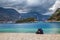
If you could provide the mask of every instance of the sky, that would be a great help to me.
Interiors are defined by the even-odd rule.
[[[43,15],[52,15],[57,9],[60,8],[60,0],[56,0],[56,1],[53,6],[51,6],[51,8],[49,8],[49,11]],[[49,11],[51,11],[49,12]]]
[[[46,9],[47,7],[47,10],[50,10],[42,15],[50,15],[54,12],[56,8],[60,7],[59,4],[60,6],[60,0],[0,0],[0,7],[8,8],[12,8],[16,10],[20,13],[26,13],[30,12],[32,6],[33,7],[41,7],[41,6]],[[53,4],[53,5],[52,6],[52,4]]]
[[[60,8],[60,0],[57,0],[53,6],[51,6],[53,7],[49,9],[56,10],[58,8]]]

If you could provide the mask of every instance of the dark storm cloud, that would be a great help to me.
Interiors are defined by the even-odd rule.
[[[18,9],[18,11],[22,12],[25,11],[32,9],[29,7],[36,7],[34,6],[38,7],[36,6],[43,7],[45,9],[49,9],[55,2],[57,0],[0,0],[0,7],[10,7]],[[22,9],[24,10],[19,10]]]

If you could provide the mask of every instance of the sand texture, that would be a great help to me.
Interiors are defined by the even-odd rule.
[[[0,33],[0,40],[60,40],[60,34],[45,34],[41,35],[43,34],[39,34],[27,33]]]

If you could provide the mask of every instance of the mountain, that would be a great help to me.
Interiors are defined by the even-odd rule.
[[[21,14],[21,19],[28,18],[32,17],[37,19],[39,21],[43,21],[47,20],[50,16],[46,15],[43,15],[38,12],[34,11],[30,11],[29,13],[23,13],[25,14],[21,13],[20,16]]]
[[[48,15],[44,15],[40,14],[42,12],[38,12],[37,9],[39,8],[34,9],[33,7],[32,10],[30,12],[26,13],[19,13],[15,10],[10,8],[4,8],[0,7],[0,20],[11,21],[19,20],[20,19],[24,19],[32,17],[37,19],[39,21],[44,21],[48,19],[50,17]],[[44,11],[43,12],[44,14]]]
[[[47,20],[49,21],[60,21],[60,8],[58,8],[54,14]]]
[[[9,21],[13,21],[19,19],[20,15],[16,10],[9,8],[5,9],[7,8],[4,8],[0,7],[0,20]]]

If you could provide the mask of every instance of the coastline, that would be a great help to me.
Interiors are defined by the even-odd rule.
[[[50,23],[55,22],[60,22],[60,21],[44,21],[47,22],[52,22]]]
[[[28,33],[0,33],[0,40],[60,40],[60,34],[40,34]]]

